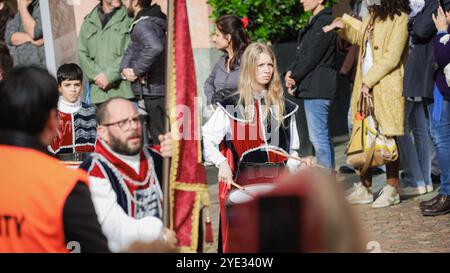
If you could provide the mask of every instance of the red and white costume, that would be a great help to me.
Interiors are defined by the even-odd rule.
[[[283,118],[283,125],[276,120],[273,106],[269,111],[267,120],[263,119],[263,114],[266,109],[264,103],[266,91],[262,91],[259,95],[254,95],[255,101],[254,107],[247,120],[242,113],[243,109],[238,104],[238,95],[229,97],[217,104],[217,108],[211,118],[202,128],[202,133],[204,144],[204,155],[206,163],[211,163],[218,167],[223,162],[227,160],[234,174],[234,179],[237,184],[244,185],[259,183],[272,183],[277,179],[278,173],[273,176],[267,176],[272,170],[264,170],[264,166],[274,166],[280,170],[284,169],[285,164],[289,169],[295,169],[299,166],[299,162],[290,160],[273,152],[273,150],[298,156],[299,140],[295,116],[298,106],[288,100],[285,100],[285,112]],[[219,200],[221,211],[221,228],[223,248],[227,252],[227,237],[228,223],[225,211],[226,200],[229,190],[224,183],[219,183]],[[252,168],[257,171],[244,172]]]
[[[102,229],[108,240],[109,246],[112,251],[122,251],[135,241],[151,242],[163,238],[163,225],[160,219],[162,215],[162,193],[155,168],[160,167],[155,165],[152,155],[156,157],[159,156],[147,149],[143,149],[137,156],[127,156],[116,153],[105,143],[99,139],[96,147],[96,151],[82,164],[81,168],[85,169],[89,175],[91,195]]]

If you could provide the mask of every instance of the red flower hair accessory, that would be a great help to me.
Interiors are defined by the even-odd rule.
[[[249,21],[247,17],[242,18],[241,20],[243,24],[244,29],[246,29],[249,23]]]

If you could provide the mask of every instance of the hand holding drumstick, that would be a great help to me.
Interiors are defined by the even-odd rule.
[[[279,155],[282,156],[287,157],[285,158],[296,160],[300,162],[301,164],[301,166],[312,167],[324,168],[324,167],[314,162],[313,161],[311,158],[302,158],[295,156],[293,156],[287,153],[280,151],[272,149],[269,150],[269,151]]]
[[[249,192],[243,187],[237,184],[233,181],[233,175],[230,167],[227,161],[226,160],[220,164],[219,165],[218,180],[224,182],[222,183],[226,183],[228,188],[232,186],[236,187],[237,188],[241,191],[251,196],[251,197],[255,197],[254,195]]]

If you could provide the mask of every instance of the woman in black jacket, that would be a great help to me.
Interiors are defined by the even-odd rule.
[[[314,147],[318,163],[323,166],[331,170],[335,168],[334,150],[329,131],[328,121],[331,103],[335,96],[337,87],[337,73],[335,67],[336,41],[336,35],[334,32],[324,33],[321,29],[333,21],[332,12],[331,8],[325,8],[326,0],[301,0],[305,11],[311,11],[314,15],[307,26],[300,31],[298,38],[297,52],[295,62],[288,71],[285,76],[286,86],[290,94],[303,99],[310,139]]]

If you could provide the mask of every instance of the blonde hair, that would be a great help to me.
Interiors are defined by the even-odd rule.
[[[265,102],[266,104],[266,110],[264,113],[264,119],[268,118],[270,111],[270,107],[274,105],[275,117],[278,122],[282,123],[285,110],[285,104],[283,90],[279,74],[277,68],[276,60],[273,52],[270,47],[261,43],[252,43],[247,48],[242,56],[238,88],[239,92],[239,99],[238,104],[242,104],[245,108],[245,113],[244,113],[246,120],[250,117],[248,109],[254,109],[254,101],[253,92],[258,90],[254,90],[252,86],[256,83],[256,73],[258,58],[259,60],[261,54],[267,54],[271,59],[273,63],[273,74],[270,82],[266,85],[267,97]]]

